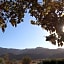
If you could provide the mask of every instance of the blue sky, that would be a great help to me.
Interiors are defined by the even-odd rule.
[[[12,27],[10,23],[8,23],[8,27],[7,27],[5,32],[3,33],[0,28],[0,47],[9,48],[23,49],[28,48],[32,48],[41,47],[53,49],[57,48],[57,44],[56,46],[51,44],[50,42],[45,41],[45,36],[50,34],[39,26],[35,26],[30,24],[30,20],[32,19],[35,20],[35,18],[34,17],[30,17],[30,16],[27,12],[24,18],[24,22],[18,25],[16,28]]]
[[[38,47],[51,48],[56,48],[58,47],[53,45],[49,42],[45,41],[45,36],[50,34],[39,26],[31,25],[30,22],[31,19],[35,20],[35,18],[33,17],[29,17],[31,16],[27,13],[26,12],[25,18],[23,23],[19,24],[16,28],[11,26],[10,22],[9,24],[8,22],[8,27],[7,27],[5,32],[3,34],[1,30],[0,31],[0,47],[9,48],[23,49],[28,48],[34,48]]]

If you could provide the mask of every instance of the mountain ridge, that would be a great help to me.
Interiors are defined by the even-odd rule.
[[[35,48],[27,49],[14,49],[4,48],[0,47],[0,57],[2,57],[6,54],[9,54],[10,58],[13,59],[21,59],[25,56],[28,56],[32,58],[33,59],[39,59],[52,58],[64,58],[64,49],[58,48],[60,49],[51,49],[39,47]]]

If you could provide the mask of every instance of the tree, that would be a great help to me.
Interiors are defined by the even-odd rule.
[[[4,62],[3,58],[0,58],[0,64],[4,64]]]
[[[9,55],[10,54],[6,53],[3,58],[4,59],[4,63],[7,64],[11,64],[10,57],[9,59]]]
[[[23,64],[30,64],[31,60],[31,58],[27,56],[25,56],[24,58],[23,56],[22,63]]]
[[[35,17],[37,21],[35,21],[31,20],[31,24],[38,25],[39,25],[46,30],[50,32],[50,35],[48,36],[46,36],[46,41],[51,41],[53,45],[54,43],[54,45],[58,44],[59,47],[61,45],[62,47],[64,40],[64,33],[63,29],[64,23],[64,0],[42,0],[43,4],[39,4],[37,0],[0,0],[0,26],[3,32],[4,32],[6,27],[7,27],[8,22],[10,22],[12,26],[16,27],[17,25],[18,24],[22,22],[23,22],[24,14],[25,13],[28,11],[26,10],[29,9],[29,12],[27,13],[30,13],[30,15]]]

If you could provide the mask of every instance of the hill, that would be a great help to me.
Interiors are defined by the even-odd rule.
[[[50,49],[39,47],[35,48],[29,49],[10,49],[4,48],[0,48],[0,57],[2,57],[6,54],[9,54],[10,59],[22,59],[22,57],[27,56],[31,57],[33,59],[40,59],[53,58],[64,58],[64,49],[59,49],[61,48],[57,49]]]

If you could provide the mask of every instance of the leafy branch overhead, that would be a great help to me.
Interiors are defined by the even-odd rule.
[[[7,27],[7,23],[10,22],[12,26],[16,27],[17,25],[18,24],[22,22],[23,22],[24,15],[27,11],[28,8],[29,10],[28,14],[29,12],[30,14],[30,15],[35,17],[37,21],[35,21],[31,20],[31,24],[38,25],[39,25],[46,30],[50,32],[50,35],[48,36],[46,36],[46,41],[51,41],[53,45],[54,43],[54,45],[58,44],[59,47],[61,45],[62,47],[64,40],[64,33],[63,29],[64,23],[64,0],[42,0],[43,4],[39,4],[38,1],[39,0],[0,0],[0,26],[3,32],[4,32],[6,27]]]

